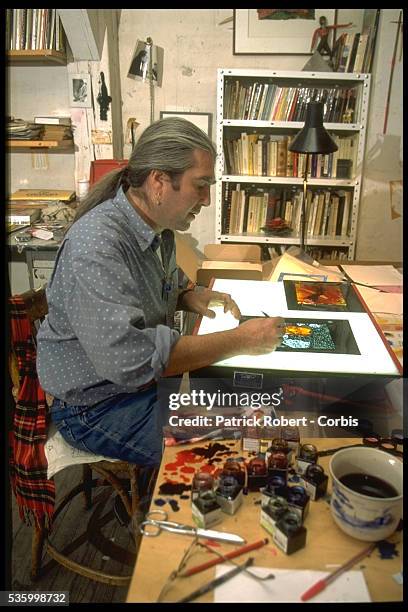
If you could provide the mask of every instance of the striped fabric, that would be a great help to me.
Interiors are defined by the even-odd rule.
[[[10,472],[12,488],[16,498],[21,519],[29,525],[32,517],[39,527],[41,521],[44,517],[46,528],[51,527],[55,498],[55,485],[53,480],[47,479],[47,461],[45,456],[44,447],[47,437],[47,430],[49,417],[45,394],[39,383],[36,370],[36,346],[25,303],[21,296],[10,297],[11,346],[17,360],[19,383],[19,389],[13,416],[13,425],[10,434]]]

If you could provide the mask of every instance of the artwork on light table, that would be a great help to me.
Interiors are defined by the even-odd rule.
[[[343,282],[329,282],[299,281],[288,280],[283,281],[288,309],[293,310],[305,310],[341,312],[364,312],[364,309],[354,289],[351,284]]]

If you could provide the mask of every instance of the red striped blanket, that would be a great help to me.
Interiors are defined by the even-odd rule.
[[[15,296],[10,299],[11,346],[17,359],[19,382],[19,390],[14,410],[12,431],[10,433],[10,472],[12,488],[17,500],[20,516],[24,522],[31,524],[32,516],[38,526],[44,517],[46,528],[51,527],[55,498],[55,485],[53,480],[47,479],[47,462],[44,450],[47,434],[49,416],[45,393],[39,383],[36,368],[36,345],[24,300],[19,296]]]

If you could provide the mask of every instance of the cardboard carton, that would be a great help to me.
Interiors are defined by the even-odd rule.
[[[176,232],[177,264],[184,272],[191,282],[204,286],[208,286],[212,278],[223,278],[245,280],[269,280],[276,262],[272,261],[261,262],[261,247],[257,245],[243,245],[209,244],[204,247],[204,257],[200,257],[189,244],[187,238]]]

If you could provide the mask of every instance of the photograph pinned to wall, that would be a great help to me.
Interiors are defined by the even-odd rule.
[[[311,54],[311,42],[314,34],[320,27],[320,18],[325,17],[328,24],[334,23],[335,9],[234,9],[233,46],[233,55],[253,54],[260,55],[267,54],[304,55]]]
[[[196,112],[160,111],[160,119],[164,118],[177,116],[185,119],[189,121],[198,127],[208,135],[211,139],[212,127],[212,113]]]
[[[151,71],[153,83],[160,87],[162,86],[164,49],[155,45],[151,45],[144,41],[138,40],[136,44],[127,76],[131,78],[145,82],[149,82],[149,67],[151,62]]]
[[[69,105],[73,107],[91,108],[92,104],[92,98],[91,79],[90,74],[86,73],[78,74],[71,74],[68,75],[69,83]]]

